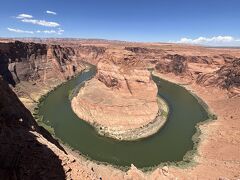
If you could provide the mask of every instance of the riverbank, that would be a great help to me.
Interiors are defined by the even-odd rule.
[[[203,47],[178,44],[140,43],[115,42],[90,40],[49,40],[50,44],[59,44],[64,48],[57,48],[60,46],[55,46],[58,51],[56,58],[45,58],[46,53],[40,58],[37,49],[33,51],[28,51],[29,44],[23,44],[25,48],[18,46],[15,48],[1,48],[1,50],[7,49],[11,50],[7,57],[3,67],[12,66],[11,62],[17,63],[17,74],[20,78],[20,82],[14,90],[24,104],[32,113],[40,96],[46,94],[51,89],[62,83],[63,75],[70,76],[69,71],[73,72],[76,66],[78,71],[82,68],[78,65],[83,59],[96,65],[101,58],[108,59],[110,58],[105,56],[105,50],[112,49],[119,49],[118,53],[120,56],[124,49],[135,53],[134,57],[144,63],[142,67],[153,68],[157,67],[164,74],[159,74],[160,77],[167,80],[181,85],[198,96],[206,102],[211,111],[217,114],[218,120],[197,125],[198,133],[193,138],[195,143],[199,141],[198,146],[194,146],[195,149],[185,156],[192,158],[184,158],[185,163],[167,163],[145,170],[140,170],[133,166],[128,170],[116,168],[111,165],[104,164],[84,157],[81,153],[75,151],[63,144],[60,145],[67,151],[67,154],[46,139],[40,134],[29,131],[38,141],[42,146],[47,147],[54,153],[49,156],[39,156],[36,166],[43,157],[50,166],[44,166],[52,173],[51,165],[52,155],[56,155],[60,161],[60,169],[63,168],[67,179],[112,179],[117,180],[128,179],[144,179],[148,180],[165,179],[209,179],[224,180],[231,179],[235,180],[240,179],[240,161],[239,157],[240,151],[240,125],[239,121],[240,113],[240,98],[235,94],[233,98],[229,98],[229,93],[236,88],[239,89],[237,65],[233,66],[240,56],[240,51],[228,48],[224,49],[216,48],[212,49]],[[22,149],[23,145],[7,132],[1,134],[8,136],[3,142],[13,140],[15,152],[10,150],[7,154],[11,157],[7,162],[12,162],[13,154],[22,154],[22,151],[40,145],[37,143],[31,142],[26,138],[24,139],[31,143]],[[20,121],[22,124],[16,130],[12,131],[16,136],[23,135],[17,131],[22,129],[24,124],[18,116],[16,122]],[[15,115],[18,114],[19,107],[13,108],[10,106],[9,111]],[[78,141],[82,141],[87,140],[93,144],[86,136],[78,136]],[[132,67],[132,60],[128,58],[125,61],[128,67]],[[151,153],[142,153],[142,157],[150,158]],[[71,57],[71,51],[66,51],[67,49],[75,51],[76,56]],[[15,145],[20,145],[20,151],[16,151]],[[222,90],[216,87],[227,88],[231,88],[226,91]],[[95,148],[97,154],[101,153],[101,149]],[[37,172],[44,174],[43,170],[40,168]],[[17,169],[21,170],[23,166],[16,166]],[[198,79],[201,84],[194,84]],[[31,157],[27,152],[24,157]],[[26,61],[26,55],[31,58]],[[7,121],[12,126],[13,121]],[[65,48],[62,46],[68,46],[73,48]],[[168,149],[175,150],[175,146]],[[162,150],[157,153],[161,156]],[[16,73],[10,72],[15,77]],[[139,152],[139,147],[134,152]],[[20,161],[24,160],[21,155]],[[21,53],[14,53],[15,50]],[[69,63],[75,66],[68,66]],[[55,118],[57,122],[60,118]],[[111,71],[110,67],[107,72]],[[4,101],[3,104],[8,105]]]
[[[138,128],[132,129],[127,129],[125,130],[121,128],[114,128],[103,126],[95,122],[90,121],[86,121],[92,125],[99,134],[103,136],[108,137],[119,140],[120,141],[133,141],[142,139],[150,136],[155,134],[156,133],[163,127],[167,120],[169,112],[169,108],[167,103],[163,98],[159,97],[157,97],[158,111],[157,115],[154,119],[154,120],[147,124]],[[82,83],[81,87],[77,87],[73,94],[71,94],[71,100],[74,99],[74,96],[77,96],[79,90],[85,86]],[[71,106],[72,108],[75,113],[78,114],[78,111],[76,111],[81,107],[77,107],[77,109],[76,109],[74,101],[73,103],[72,101]]]
[[[89,68],[87,63],[83,63],[81,66],[74,75],[67,79],[57,79],[51,78],[45,81],[46,82],[38,81],[40,82],[23,81],[19,84],[17,84],[15,88],[13,88],[14,91],[18,96],[21,101],[32,113],[32,115],[34,111],[37,107],[39,103],[49,92],[54,91],[54,90],[68,81],[74,78],[80,74],[85,70],[88,70]]]
[[[101,125],[93,124],[92,124],[100,135],[116,139],[118,140],[131,141],[139,140],[150,136],[153,135],[159,131],[164,125],[166,123],[169,111],[169,108],[166,102],[166,101],[159,97],[158,98],[158,103],[159,109],[158,113],[156,117],[153,121],[146,125],[142,127],[134,129],[124,130],[126,131],[122,130],[114,129],[115,128],[102,127]]]
[[[194,150],[188,146],[184,146],[183,150],[181,146],[187,143],[192,146],[191,138],[192,138],[196,123],[207,119],[207,114],[197,100],[188,92],[183,88],[175,84],[153,77],[153,78],[159,89],[159,95],[166,98],[174,110],[171,114],[171,117],[175,117],[174,119],[170,118],[170,124],[168,123],[165,128],[154,136],[146,140],[130,143],[128,143],[128,148],[126,149],[124,143],[117,142],[104,137],[100,137],[92,127],[83,121],[80,121],[72,111],[69,101],[69,92],[81,82],[85,80],[89,79],[89,73],[93,75],[92,71],[83,74],[74,80],[69,82],[64,86],[60,87],[50,94],[44,101],[40,109],[40,115],[44,116],[45,122],[50,121],[49,125],[53,126],[56,131],[57,136],[70,144],[69,145],[74,148],[96,160],[109,162],[121,166],[130,166],[131,162],[140,167],[149,167],[146,169],[150,170],[152,166],[158,165],[162,162],[179,160],[177,163],[171,163],[179,166],[188,165],[192,162],[192,156],[189,156],[189,152],[187,158],[185,156],[183,161],[181,161],[186,152],[189,151],[194,154]],[[176,156],[175,151],[184,151],[180,156]],[[169,146],[175,146],[174,150],[168,149]],[[132,153],[136,148],[139,149],[137,153]],[[86,137],[86,138],[79,141],[79,137]],[[183,98],[187,100],[183,104],[182,101]],[[186,124],[187,122],[189,128],[181,124]],[[193,142],[197,142],[198,135]],[[142,154],[149,154],[143,158]],[[96,153],[95,148],[101,151]],[[161,150],[161,154],[158,155],[159,151],[157,150]],[[176,138],[179,142],[174,142]],[[148,146],[145,146],[145,142],[147,142]],[[164,158],[169,155],[168,159]],[[68,117],[68,121],[66,121],[66,117]],[[59,124],[56,128],[55,124]],[[171,142],[168,141],[172,138]],[[59,97],[63,97],[60,100]],[[198,148],[194,146],[194,149]],[[120,159],[117,161],[114,159]]]
[[[145,138],[154,134],[159,130],[166,120],[166,117],[161,115],[169,112],[162,113],[161,106],[166,106],[165,102],[161,100],[159,104],[157,101],[157,95],[158,89],[151,77],[151,73],[140,65],[140,61],[133,58],[133,54],[125,50],[120,54],[116,51],[107,52],[109,57],[105,59],[101,59],[97,65],[97,71],[95,76],[90,80],[85,83],[85,84],[71,100],[71,106],[76,115],[81,119],[92,125],[100,135],[124,141],[131,141]],[[129,66],[128,62],[134,63],[134,66]],[[129,58],[129,62],[125,60]]]
[[[209,105],[210,110],[218,115],[218,120],[206,124],[200,125],[201,133],[200,138],[201,140],[197,151],[194,155],[194,161],[198,162],[193,166],[189,166],[185,169],[173,166],[154,168],[155,170],[143,173],[134,167],[133,165],[126,175],[126,173],[109,165],[99,164],[84,158],[79,158],[76,152],[67,151],[69,154],[73,154],[76,162],[80,162],[83,166],[89,169],[93,168],[92,173],[96,173],[98,177],[102,177],[104,179],[121,179],[141,177],[143,179],[154,179],[154,177],[160,177],[168,179],[175,177],[179,179],[184,179],[189,178],[194,179],[217,179],[220,177],[226,177],[234,179],[237,179],[239,170],[238,160],[237,159],[239,141],[237,140],[239,136],[239,125],[236,123],[239,116],[239,106],[237,106],[239,102],[239,98],[229,99],[227,92],[214,88],[208,87],[204,88],[196,84],[185,78],[180,78],[171,74],[156,74],[161,78],[165,79],[178,84],[185,84],[184,87],[198,95],[202,99]],[[218,96],[213,97],[213,93]],[[225,108],[224,104],[227,105]]]
[[[230,98],[229,94],[226,90],[222,90],[216,87],[209,86],[207,87],[203,87],[197,84],[189,78],[177,76],[171,73],[167,74],[159,73],[154,73],[159,77],[167,80],[174,83],[178,84],[183,85],[186,89],[195,94],[199,97],[207,104],[210,111],[217,115],[218,120],[214,121],[209,121],[208,123],[204,123],[199,126],[201,133],[199,137],[200,141],[198,147],[197,152],[194,157],[196,164],[185,169],[181,169],[174,167],[169,168],[170,172],[180,179],[186,179],[187,177],[191,179],[217,179],[221,178],[238,179],[240,176],[240,156],[239,158],[240,150],[239,146],[240,132],[240,125],[239,121],[240,113],[240,96],[235,96],[234,98]]]
[[[235,164],[235,169],[233,170],[227,167],[223,168],[225,163],[221,164],[220,157],[218,159],[214,164],[214,160],[209,159],[205,159],[208,152],[206,152],[202,156],[202,146],[206,144],[206,136],[210,135],[210,139],[213,138],[211,135],[206,133],[207,127],[219,121],[208,121],[208,123],[202,123],[197,126],[201,129],[201,134],[195,134],[195,138],[201,138],[197,148],[191,156],[195,159],[188,163],[188,167],[184,164],[177,167],[173,163],[172,165],[164,166],[163,164],[156,167],[151,170],[144,173],[133,166],[130,169],[126,174],[118,169],[116,169],[110,165],[109,166],[101,165],[97,165],[92,164],[96,173],[101,175],[101,177],[108,179],[125,179],[129,178],[136,179],[153,179],[157,178],[164,179],[192,179],[218,179],[222,177],[234,177],[231,179],[236,179],[237,171],[238,169]],[[215,112],[215,107],[213,108],[210,102],[211,96],[211,92],[215,92],[220,90],[213,88],[208,88],[207,94],[210,96],[206,97],[206,92],[202,92],[203,88],[197,85],[185,80],[171,74],[166,75],[164,74],[154,74],[161,78],[175,83],[183,86],[190,91],[195,94],[200,98],[204,100],[209,106],[208,107],[211,112]],[[216,165],[224,171],[220,171],[217,169],[213,169]],[[227,92],[221,91],[220,95],[226,95]],[[214,151],[210,154],[213,155]],[[195,161],[195,163],[191,162]],[[221,112],[220,117],[221,119]],[[207,174],[204,173],[207,172]]]

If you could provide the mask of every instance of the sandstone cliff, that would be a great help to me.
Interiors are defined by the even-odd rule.
[[[183,83],[181,80],[184,79],[184,83],[192,83],[198,88],[203,89],[199,94],[206,93],[212,98],[209,102],[215,104],[214,108],[219,114],[219,120],[210,125],[203,126],[209,134],[205,134],[205,138],[212,143],[202,143],[200,154],[200,163],[196,167],[183,170],[176,167],[169,169],[169,172],[180,172],[175,175],[183,179],[190,178],[211,178],[220,179],[219,174],[220,170],[227,177],[236,178],[239,173],[239,168],[237,160],[238,156],[238,121],[239,98],[234,98],[228,99],[226,95],[221,99],[217,92],[222,92],[217,88],[219,87],[225,90],[239,94],[239,49],[219,49],[176,45],[168,44],[148,44],[104,41],[83,41],[61,40],[40,40],[36,43],[30,43],[28,39],[24,42],[8,42],[11,40],[3,40],[0,44],[0,73],[6,81],[13,85],[17,83],[17,88],[21,88],[23,94],[17,93],[26,106],[27,104],[23,99],[30,100],[33,96],[26,96],[28,92],[45,94],[49,89],[45,88],[44,84],[52,85],[51,81],[57,81],[60,83],[64,81],[73,74],[73,65],[79,64],[76,71],[82,71],[80,66],[82,60],[95,64],[106,55],[104,52],[116,47],[121,50],[116,54],[121,54],[123,49],[132,53],[123,61],[127,65],[135,67],[136,62],[145,68],[154,68],[158,64],[163,65],[163,68],[155,68],[159,71],[165,74],[169,77],[174,77],[166,73],[172,73],[180,77],[179,83]],[[99,177],[114,179],[173,179],[173,176],[167,177],[168,170],[158,168],[152,173],[143,173],[134,167],[134,166],[126,173],[108,166],[100,165],[84,160],[85,164],[78,163],[80,158],[66,154],[54,139],[46,132],[42,128],[37,126],[30,113],[23,106],[8,86],[2,80],[0,83],[0,179],[61,179],[65,178],[80,179],[99,179]],[[103,60],[102,71],[100,71],[94,80],[111,91],[116,92],[121,91],[119,84],[120,81],[127,87],[125,80],[119,81],[107,75],[107,71],[112,72],[112,68],[105,69],[106,64]],[[129,90],[125,88],[125,93],[129,95],[131,94]],[[176,56],[183,60],[177,62]],[[117,62],[113,62],[113,66],[118,66]],[[137,77],[140,72],[132,74]],[[213,92],[217,94],[216,97],[212,97]],[[100,89],[95,88],[95,94]],[[90,170],[93,164],[94,170]],[[49,55],[49,59],[47,62],[47,55]],[[220,116],[222,112],[225,116]],[[204,87],[208,85],[213,87]],[[216,130],[211,129],[213,126]],[[194,84],[197,80],[198,84]],[[27,87],[25,83],[29,83]]]
[[[179,54],[175,54],[173,55],[169,54],[162,58],[164,59],[157,64],[156,65],[156,69],[160,72],[170,73],[170,72],[175,74],[177,75],[186,73],[188,70],[187,63],[187,58],[185,56],[177,55]]]
[[[142,67],[142,62],[134,57],[131,53],[122,51],[120,55],[115,52],[110,52],[97,64],[97,74],[93,79],[86,83],[84,87],[81,88],[77,96],[73,98],[72,103],[73,111],[81,118],[100,128],[106,134],[110,135],[114,130],[116,134],[126,131],[144,127],[155,120],[159,109],[157,102],[157,87],[153,81],[152,81],[150,72]]]
[[[239,58],[232,61],[232,62],[222,66],[220,69],[212,73],[202,74],[204,75],[199,75],[197,79],[197,83],[207,86],[212,85],[227,89],[234,93],[240,93],[240,60]]]
[[[106,49],[100,47],[86,46],[78,46],[70,47],[58,45],[44,44],[32,43],[16,41],[14,42],[4,43],[0,43],[0,75],[2,75],[4,79],[14,86],[21,81],[32,81],[34,82],[39,81],[43,82],[47,84],[57,80],[59,81],[63,81],[73,76],[84,68],[82,61],[85,61],[94,63],[98,62],[98,57],[99,59]]]
[[[170,179],[174,177],[168,171],[167,167],[155,170],[152,174],[146,175],[141,171],[132,165],[130,170],[127,172],[123,172],[109,166],[104,167],[104,166],[89,162],[81,161],[81,159],[66,152],[60,144],[43,128],[37,125],[31,114],[24,106],[4,80],[0,77],[0,145],[0,179],[9,180],[16,180],[20,179],[29,180],[37,179],[41,180],[48,179],[55,179],[59,180],[63,179],[84,180],[96,180],[101,178],[118,179],[152,179],[161,178]]]
[[[29,111],[22,104],[14,93],[2,79],[0,79],[0,145],[0,178],[6,180],[13,180],[22,179],[26,180],[39,179],[63,179],[71,177],[71,174],[75,174],[75,179],[80,178],[97,179],[93,172],[76,162],[72,156],[67,154],[61,146],[46,130],[41,127],[39,127]],[[73,167],[79,169],[79,173],[77,176],[77,169],[72,171]]]

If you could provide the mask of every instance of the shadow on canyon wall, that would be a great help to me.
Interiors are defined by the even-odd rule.
[[[9,65],[8,58],[6,54],[1,52],[1,49],[0,52],[0,74],[3,78],[3,79],[14,87],[15,87],[16,83],[14,79],[12,74],[9,69]],[[17,78],[16,69],[15,67],[17,66],[13,66],[13,70],[16,75]]]
[[[65,175],[61,160],[58,157],[48,146],[41,143],[36,139],[40,138],[43,140],[52,142],[63,150],[63,148],[59,145],[57,141],[53,139],[51,135],[45,130],[41,129],[36,123],[31,114],[23,105],[15,94],[7,84],[0,77],[0,147],[0,179],[9,180],[18,180],[22,179],[26,180],[51,179],[65,179]],[[45,140],[43,136],[46,138]]]

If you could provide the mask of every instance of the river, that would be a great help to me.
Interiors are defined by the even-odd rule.
[[[139,168],[155,166],[163,162],[177,162],[183,160],[184,155],[190,150],[192,150],[194,144],[192,138],[196,131],[196,124],[207,119],[208,119],[208,114],[203,107],[193,95],[184,88],[173,83],[160,79],[157,77],[153,76],[153,79],[158,87],[158,95],[165,99],[170,108],[170,113],[167,121],[163,128],[156,134],[142,140],[129,142],[119,141],[109,138],[101,136],[95,131],[93,127],[84,121],[78,118],[72,110],[69,98],[69,92],[81,83],[89,79],[95,75],[95,69],[93,68],[82,73],[74,79],[70,80],[66,83],[50,93],[46,97],[39,106],[39,116],[42,116],[45,123],[53,128],[56,136],[74,149],[91,158],[92,159],[102,162],[106,162],[120,166],[129,166],[133,164]]]

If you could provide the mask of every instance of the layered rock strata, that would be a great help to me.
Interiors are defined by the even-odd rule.
[[[83,70],[84,66],[82,61],[86,61],[88,62],[92,59],[93,63],[97,63],[99,58],[104,52],[106,48],[91,46],[70,46],[60,45],[44,44],[29,42],[13,41],[15,42],[6,42],[0,43],[0,75],[3,76],[4,80],[13,86],[17,84],[22,81],[42,82],[46,84],[51,84],[55,81],[59,81],[61,82],[70,78],[75,75],[79,72]]]
[[[150,72],[141,67],[139,60],[132,58],[131,54],[126,53],[122,58],[112,54],[105,57],[108,59],[103,59],[98,63],[96,76],[91,80],[85,83],[84,87],[80,89],[79,93],[72,100],[72,107],[75,113],[82,119],[95,126],[100,134],[115,138],[121,140],[131,140],[146,137],[157,131],[162,121],[162,118],[157,118],[159,115],[159,105],[157,102],[157,87],[151,78]],[[157,129],[149,125],[155,122]]]
[[[174,179],[174,178],[166,175],[172,173],[179,179],[235,179],[239,177],[239,122],[239,96],[234,96],[228,99],[228,92],[235,92],[235,94],[240,94],[239,77],[239,64],[236,62],[240,55],[239,49],[227,48],[209,48],[194,46],[170,44],[145,44],[97,40],[51,39],[26,39],[24,43],[26,46],[32,42],[39,43],[52,44],[71,47],[75,50],[76,58],[96,64],[104,53],[105,49],[102,44],[105,44],[108,49],[117,46],[122,46],[119,48],[130,47],[125,49],[136,53],[135,56],[139,57],[141,61],[146,63],[146,67],[150,67],[154,68],[158,63],[165,64],[171,63],[174,56],[176,54],[186,57],[187,63],[187,71],[179,71],[177,74],[173,69],[169,72],[168,68],[164,69],[158,69],[166,79],[168,77],[170,81],[178,79],[178,83],[187,85],[190,90],[194,90],[200,97],[204,99],[211,108],[218,116],[218,120],[208,124],[201,126],[204,138],[200,144],[196,167],[192,168],[191,166],[183,171],[182,168],[170,167],[169,170],[158,168],[154,172],[144,173],[140,171],[133,166],[127,173],[107,166],[94,164],[93,162],[82,160],[85,164],[79,166],[80,157],[71,158],[56,146],[50,142],[50,138],[45,139],[41,134],[33,130],[30,125],[34,125],[34,128],[38,129],[34,123],[26,123],[32,114],[23,111],[17,102],[11,100],[12,95],[8,95],[2,91],[12,91],[0,82],[1,89],[0,90],[1,118],[0,137],[1,142],[0,151],[0,175],[1,179],[93,179],[130,179]],[[29,96],[26,96],[26,92],[39,93],[45,94],[50,89],[45,89],[42,83],[39,83],[42,79],[25,78],[24,72],[29,72],[30,65],[21,57],[21,61],[17,61],[17,75],[24,74],[19,76],[20,82],[16,87],[21,89],[23,93],[17,94],[25,105],[29,105],[22,99],[31,100]],[[42,67],[46,67],[46,80],[43,84],[55,86],[52,81],[48,81],[49,77],[53,80],[58,81],[60,70],[53,71],[52,61],[50,59],[48,67],[45,61],[38,61]],[[0,70],[3,76],[10,72],[14,77],[14,65],[12,69],[6,65],[4,59],[0,57]],[[9,43],[13,39],[0,39],[0,48],[4,53],[8,45],[18,43]],[[25,48],[19,46],[6,55],[7,58],[12,57],[14,61],[16,52],[22,52]],[[42,71],[40,67],[38,72],[42,78]],[[19,65],[23,65],[28,64],[20,69]],[[189,78],[190,72],[193,78]],[[98,176],[93,175],[97,172]],[[27,82],[29,86],[25,86]],[[12,89],[16,92],[16,88]],[[22,41],[25,39],[18,39]]]
[[[232,63],[231,63],[224,65],[219,69],[218,70],[211,73],[203,74],[199,75],[196,82],[203,85],[207,86],[211,85],[215,85],[219,87],[228,89],[231,92],[238,94],[240,93],[240,58],[233,60]]]

